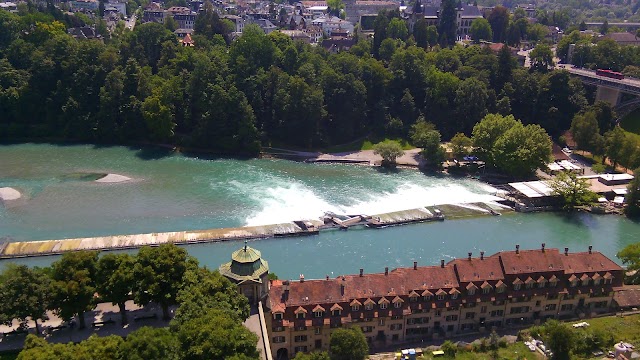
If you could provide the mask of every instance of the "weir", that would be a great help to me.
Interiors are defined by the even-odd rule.
[[[483,203],[472,203],[465,206],[447,205],[432,206],[373,215],[355,215],[346,217],[333,214],[326,215],[322,220],[303,220],[280,224],[231,228],[139,234],[67,239],[0,243],[0,259],[6,259],[57,255],[67,252],[85,250],[98,250],[102,251],[134,249],[144,246],[157,246],[168,243],[180,245],[252,239],[253,240],[278,237],[316,235],[322,230],[335,228],[346,229],[353,226],[365,226],[377,228],[420,222],[442,220],[446,218],[456,218],[489,214],[486,210],[493,210],[494,205]],[[505,207],[496,207],[504,211]]]

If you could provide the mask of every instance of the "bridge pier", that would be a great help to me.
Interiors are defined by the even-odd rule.
[[[612,88],[603,86],[597,86],[596,101],[600,101],[600,100],[608,102],[610,104],[614,107],[618,105],[620,101],[622,93],[619,89]]]

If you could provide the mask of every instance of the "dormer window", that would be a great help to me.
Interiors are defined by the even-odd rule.
[[[314,311],[314,316],[317,318],[323,317],[324,316],[324,312],[320,311],[316,311],[315,313]]]
[[[302,312],[300,312],[296,314],[296,318],[299,319],[304,319],[306,314]]]
[[[451,299],[457,299],[458,295],[459,294],[455,293],[451,295]]]
[[[522,285],[518,283],[513,285],[514,290],[520,290],[521,286]]]
[[[373,305],[372,304],[368,304],[365,306],[366,310],[371,310],[373,309]]]
[[[489,294],[490,290],[490,287],[487,287],[483,288],[483,294]]]
[[[467,289],[467,294],[469,295],[473,295],[475,294],[475,290],[476,289],[472,288],[468,290]]]
[[[379,304],[381,310],[382,309],[387,309],[387,304],[386,302],[384,303]]]
[[[427,296],[423,296],[423,300],[426,301],[430,301],[432,297],[431,295],[425,295]]]
[[[402,302],[395,302],[394,305],[395,308],[400,308],[402,306]]]
[[[274,319],[277,320],[282,320],[283,318],[283,314],[281,313],[274,313]]]
[[[443,300],[445,299],[445,295],[443,294],[439,294],[437,297],[438,300]]]
[[[353,305],[352,307],[352,311],[359,311],[359,305]]]
[[[332,316],[340,316],[341,314],[341,310],[333,310],[332,312]]]

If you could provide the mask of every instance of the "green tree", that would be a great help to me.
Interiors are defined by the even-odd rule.
[[[454,45],[457,38],[457,18],[456,4],[455,0],[443,0],[441,3],[438,32],[439,36],[439,42],[442,47],[448,47]]]
[[[572,134],[573,138],[577,145],[578,149],[582,150],[593,151],[597,144],[597,139],[600,135],[600,132],[596,118],[596,114],[589,110],[588,112],[576,114],[573,119],[570,130]]]
[[[402,147],[397,141],[391,140],[387,140],[376,144],[373,147],[374,154],[381,156],[383,158],[382,165],[386,167],[392,167],[396,165],[396,159],[404,154]]]
[[[217,271],[212,271],[208,269],[190,266],[184,277],[186,282],[177,295],[177,301],[180,305],[173,320],[174,325],[179,325],[189,320],[203,315],[207,309],[218,309],[226,311],[240,322],[244,321],[249,317],[250,309],[248,299],[243,295],[238,292],[237,286],[223,276]]]
[[[378,58],[379,54],[379,50],[382,43],[388,36],[387,31],[390,21],[386,14],[386,10],[381,10],[378,14],[374,21],[373,28],[374,26],[374,33],[372,51],[375,58]]]
[[[477,122],[487,114],[487,103],[489,96],[486,85],[476,78],[468,78],[460,83],[455,93],[456,117],[455,121],[456,127],[464,132],[469,132]]]
[[[503,6],[496,6],[492,10],[487,19],[491,27],[493,35],[493,42],[504,42],[506,37],[506,31],[509,24],[509,12],[507,8]]]
[[[497,141],[510,129],[516,125],[518,121],[512,116],[514,115],[503,116],[499,114],[487,114],[480,122],[474,126],[472,133],[472,140],[475,150],[479,157],[490,165],[494,165],[495,161],[493,158],[494,148]]]
[[[617,253],[617,256],[627,268],[627,272],[629,275],[625,279],[626,284],[640,284],[640,243],[634,243],[628,245]],[[635,182],[634,186],[637,186],[639,182],[636,177],[632,182]],[[633,190],[637,193],[633,195],[635,196],[637,201],[638,194],[637,196],[638,189]],[[634,210],[638,212],[638,209]]]
[[[415,145],[423,149],[421,153],[427,164],[439,167],[446,157],[446,151],[441,145],[441,135],[439,131],[437,131],[432,123],[427,123],[422,117],[411,127],[410,136],[414,145]]]
[[[511,81],[512,77],[513,70],[516,66],[515,59],[511,56],[511,51],[507,45],[503,45],[498,54],[498,66],[496,74],[496,89],[502,89],[506,83]]]
[[[640,168],[634,169],[634,178],[627,187],[628,191],[626,198],[627,206],[625,210],[627,216],[634,218],[640,217]]]
[[[145,121],[153,139],[159,141],[163,141],[171,138],[174,134],[175,123],[173,115],[169,106],[164,105],[158,97],[154,96],[148,96],[142,104],[142,115]]]
[[[36,334],[40,336],[40,331],[38,320],[48,320],[47,309],[49,305],[51,294],[51,281],[48,275],[41,269],[36,268],[32,269],[24,265],[18,265],[10,263],[5,268],[0,275],[0,321],[4,324],[10,326],[13,320],[16,319],[24,323],[29,319],[34,321],[36,329]]]
[[[574,172],[561,172],[549,182],[549,186],[553,189],[553,194],[559,196],[561,200],[563,208],[566,210],[573,210],[578,206],[587,205],[597,200],[597,195],[590,190],[590,185],[586,179],[582,178],[578,178]]]
[[[341,9],[342,11],[345,7],[344,3],[340,0],[329,0],[327,1],[327,5],[329,8],[329,13],[333,15],[339,17],[340,15]]]
[[[167,328],[162,328],[142,327],[128,335],[123,343],[118,350],[119,359],[136,360],[161,359],[164,360],[177,360],[181,359],[180,352],[180,344],[176,336]]]
[[[544,340],[548,347],[553,353],[553,360],[571,360],[571,353],[575,346],[575,335],[572,329],[567,324],[559,322],[556,320],[548,320],[544,326]]]
[[[190,260],[185,250],[173,244],[164,244],[158,247],[142,247],[139,252],[136,258],[136,262],[133,268],[133,275],[135,280],[134,287],[134,299],[137,304],[144,305],[150,302],[156,302],[161,306],[163,313],[163,318],[166,320],[170,319],[169,306],[175,304],[177,295],[182,285],[184,275],[187,269],[187,262],[196,260]]]
[[[466,156],[470,153],[471,147],[473,143],[471,139],[462,133],[456,133],[451,140],[452,153],[455,158],[458,158]]]
[[[600,33],[604,35],[608,33],[609,29],[609,26],[608,21],[606,18],[600,28]]]
[[[483,18],[479,18],[472,21],[470,32],[471,36],[475,43],[479,43],[481,40],[485,40],[490,41],[493,37],[491,26],[487,20]]]
[[[539,44],[529,53],[531,64],[531,68],[535,70],[542,71],[546,71],[555,66],[553,59],[553,53],[551,49],[548,45],[543,44]]]
[[[364,360],[368,354],[369,350],[366,339],[360,327],[355,326],[351,327],[345,328],[340,328],[331,333],[330,340],[330,358],[333,360]]]
[[[518,122],[503,134],[496,142],[492,152],[496,167],[509,175],[517,177],[524,177],[533,174],[536,169],[545,167],[551,158],[552,146],[551,139],[544,129],[538,125],[529,124],[525,126]]]
[[[208,309],[203,315],[187,320],[177,328],[177,336],[180,342],[182,358],[193,360],[226,359],[235,356],[244,356],[243,359],[260,359],[259,353],[256,347],[258,340],[257,336],[245,327],[236,319],[223,310],[215,309]]]
[[[429,47],[432,47],[438,44],[439,35],[438,33],[438,29],[435,25],[431,25],[427,27],[426,34],[426,40]]]
[[[222,35],[227,40],[229,40],[229,34],[233,31],[234,27],[220,19],[217,12],[214,8],[211,2],[204,2],[202,9],[197,16],[194,25],[194,33],[205,36],[207,38],[212,38],[216,35]]]
[[[417,20],[413,27],[413,35],[416,42],[416,46],[427,49],[426,48],[430,45],[428,39],[428,30],[429,26],[424,18],[422,18]]]
[[[94,295],[96,290],[95,283],[98,257],[98,253],[94,251],[78,251],[63,254],[60,260],[56,261],[51,265],[52,277],[53,281],[52,286],[53,290],[52,294],[51,309],[65,321],[69,321],[76,315],[80,329],[86,328],[84,312],[93,309],[94,303]]]
[[[122,325],[128,324],[125,303],[130,299],[134,284],[133,269],[136,260],[128,254],[123,253],[121,254],[106,254],[99,259],[97,264],[96,279],[96,289],[102,301],[110,302],[114,305],[118,305],[120,312]]]
[[[327,352],[316,352],[308,353],[298,352],[294,358],[294,360],[332,360]]]
[[[401,20],[403,19],[396,18],[391,19],[387,28],[387,34],[389,38],[402,40],[405,41],[408,36],[408,30],[405,21]]]
[[[613,164],[614,170],[623,157],[623,145],[625,141],[626,137],[625,131],[618,126],[612,130],[604,134],[605,140],[606,145],[605,154]]]
[[[164,21],[164,25],[166,29],[172,32],[173,32],[178,29],[178,24],[172,16],[165,16]]]

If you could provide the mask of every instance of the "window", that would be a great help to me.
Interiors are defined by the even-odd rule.
[[[533,283],[531,282],[525,284],[526,289],[531,289],[533,285]]]
[[[561,307],[561,311],[569,311],[573,310],[573,304],[563,304]]]
[[[445,299],[445,295],[443,294],[441,294],[437,296],[438,301],[439,300],[443,300]]]
[[[303,331],[307,330],[307,327],[305,326],[299,326],[294,328],[296,329],[294,330],[299,331]]]
[[[604,280],[604,284],[610,284],[612,283],[612,279],[610,277],[609,279],[606,279]]]
[[[445,320],[448,322],[453,321],[457,321],[458,319],[458,315],[448,315],[450,316],[446,316]]]
[[[515,314],[526,313],[529,311],[529,307],[527,306],[523,306],[521,307],[512,307],[510,310],[510,314]]]
[[[601,308],[606,308],[608,305],[608,301],[601,301],[599,302],[595,302],[594,304],[594,308],[600,309]]]
[[[544,288],[546,283],[545,281],[538,283],[538,288]]]
[[[435,312],[435,316],[439,316],[437,317],[441,316],[441,311],[440,309],[436,309]]]
[[[352,311],[359,311],[359,305],[353,305],[352,307]]]
[[[451,295],[451,299],[457,299],[458,295],[458,293],[455,293]]]
[[[367,303],[369,304],[366,304],[365,309],[368,310],[372,310],[373,306],[371,303]]]
[[[418,298],[417,296],[414,296],[409,298],[410,300],[410,302],[416,302]]]
[[[314,316],[317,318],[323,317],[324,313],[325,312],[320,311],[316,311],[315,313],[314,311]]]
[[[427,295],[423,297],[424,301],[430,301],[432,297],[430,296],[432,295]]]
[[[285,342],[285,337],[283,336],[275,336],[277,337],[273,337],[272,340],[273,343],[281,343]]]
[[[298,343],[301,342],[306,342],[307,340],[307,335],[298,335],[294,337],[294,342]]]
[[[490,290],[490,287],[488,286],[483,289],[483,294],[489,294]]]
[[[465,316],[466,319],[474,319],[475,315],[475,313],[473,312],[467,312]]]
[[[601,279],[597,278],[593,280],[593,284],[597,286],[598,285],[600,285],[600,280]]]
[[[487,306],[481,306],[481,311],[479,312],[483,313],[486,313],[487,311]]]
[[[521,284],[514,284],[514,290],[520,290],[521,286]]]
[[[556,294],[551,294],[547,296],[548,301],[549,300],[553,300],[558,299],[558,295]]]
[[[320,335],[321,333],[322,328],[320,327],[315,327],[314,330],[314,334],[316,335]]]
[[[504,311],[502,310],[495,310],[491,312],[491,317],[502,317],[504,315]]]
[[[402,324],[391,324],[390,326],[390,330],[394,331],[398,330],[402,330]]]
[[[341,314],[341,310],[337,309],[332,311],[332,316],[340,316]]]
[[[402,302],[398,301],[394,303],[394,307],[396,308],[400,308],[402,306]]]
[[[284,327],[280,326],[276,327],[274,327],[273,330],[275,332],[280,332],[284,331]]]
[[[467,293],[469,295],[473,295],[475,294],[475,290],[476,289],[472,288],[468,290]]]
[[[382,303],[378,306],[380,306],[380,309],[387,309],[387,303]]]
[[[553,280],[549,282],[549,286],[552,287],[556,287],[557,285],[557,280]]]
[[[301,313],[296,314],[296,318],[299,319],[304,319],[306,314],[303,312],[299,312]]]
[[[577,284],[577,282],[578,281],[574,280],[570,282],[570,286],[572,287],[575,287]]]
[[[277,320],[282,320],[282,315],[284,314],[280,313],[275,313],[274,315],[274,319]]]
[[[369,333],[373,331],[373,327],[371,326],[365,326],[361,328],[364,333]]]
[[[384,326],[384,319],[380,318],[382,319],[379,319],[378,324],[380,326]]]
[[[497,287],[496,290],[497,293],[503,293],[504,291],[504,287]]]
[[[557,305],[555,304],[547,304],[544,309],[546,311],[552,311],[556,310]]]
[[[294,352],[307,352],[307,346],[298,346],[294,348]]]

